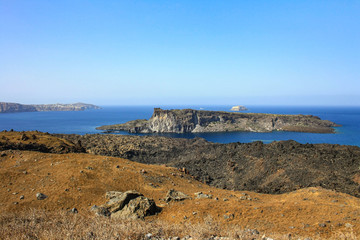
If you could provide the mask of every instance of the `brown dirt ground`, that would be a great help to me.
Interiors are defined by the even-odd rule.
[[[289,234],[300,237],[327,238],[338,238],[344,236],[360,236],[360,199],[347,194],[316,187],[306,188],[292,192],[278,195],[263,194],[246,191],[235,191],[218,189],[197,181],[191,176],[186,174],[178,169],[167,167],[163,165],[149,165],[134,162],[120,158],[81,153],[65,153],[69,151],[79,150],[78,146],[72,143],[45,133],[27,132],[29,138],[24,146],[30,150],[42,149],[49,153],[21,150],[0,150],[0,213],[10,213],[23,212],[30,209],[37,209],[55,212],[61,210],[66,210],[76,207],[81,215],[88,216],[94,215],[89,210],[92,205],[100,205],[105,203],[105,192],[110,191],[119,191],[136,190],[148,197],[154,199],[157,205],[163,208],[161,213],[155,216],[148,217],[145,221],[159,220],[171,224],[194,223],[205,223],[210,220],[227,226],[235,225],[251,229],[256,229],[270,237],[274,234]],[[0,147],[7,147],[24,142],[22,138],[24,133],[10,132],[1,132],[0,137]],[[192,199],[179,202],[165,203],[163,199],[170,188],[187,193]],[[212,195],[213,199],[194,199],[194,193],[201,192]],[[37,191],[45,194],[49,197],[44,200],[36,200]],[[25,196],[21,201],[20,196]],[[33,140],[32,135],[37,136]],[[63,154],[51,153],[58,152]]]
[[[62,154],[43,153],[31,151],[8,150],[0,152],[0,164],[0,212],[17,212],[32,208],[54,211],[76,207],[81,214],[91,214],[88,209],[95,204],[100,205],[105,203],[105,192],[110,190],[123,191],[134,189],[155,200],[156,204],[164,208],[159,215],[147,218],[147,220],[157,219],[172,223],[182,223],[186,222],[197,223],[210,219],[223,224],[236,224],[246,228],[257,229],[271,237],[271,233],[284,234],[290,233],[294,236],[309,236],[322,238],[335,237],[342,233],[353,232],[356,236],[360,236],[360,199],[346,194],[320,188],[308,188],[289,193],[278,195],[272,195],[249,192],[224,190],[217,189],[201,183],[177,169],[156,165],[147,165],[133,162],[124,159],[80,153]],[[162,200],[169,189],[175,189],[190,195],[193,199],[167,204]],[[199,191],[213,195],[213,199],[194,199],[194,193]],[[49,197],[44,200],[36,200],[36,192],[42,192]],[[244,193],[253,200],[240,200]],[[323,223],[327,224],[324,228],[318,225]],[[230,218],[224,218],[225,214]],[[22,194],[24,199],[20,200]]]

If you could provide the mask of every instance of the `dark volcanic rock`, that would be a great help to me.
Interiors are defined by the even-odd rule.
[[[85,149],[81,147],[81,144],[77,142],[74,144],[63,139],[57,138],[48,134],[44,133],[26,132],[19,132],[14,131],[10,132],[0,132],[0,151],[7,150],[19,150],[36,151],[48,153],[64,153],[85,152]],[[36,137],[34,133],[38,135]]]
[[[186,168],[189,173],[197,179],[206,183],[220,188],[240,190],[247,190],[265,193],[281,193],[293,191],[300,188],[320,186],[324,188],[336,190],[360,197],[360,168],[360,148],[355,146],[345,146],[330,144],[301,144],[294,141],[284,141],[265,144],[261,142],[245,143],[234,143],[224,144],[212,143],[200,138],[192,139],[181,139],[145,136],[105,135],[97,134],[93,135],[55,135],[67,139],[73,142],[81,141],[82,146],[90,153],[111,156],[120,157],[147,164],[165,164],[179,168]]]
[[[155,133],[172,132],[177,133],[200,132],[214,132],[241,131],[260,132],[283,131],[308,132],[325,133],[334,133],[333,127],[340,126],[332,122],[310,115],[291,115],[273,114],[251,113],[240,113],[217,111],[205,111],[188,109],[178,110],[163,110],[159,108],[155,108],[152,117],[148,120],[136,120],[121,124],[103,126],[96,128],[99,130],[105,130],[109,132],[118,131],[128,131],[134,133]]]

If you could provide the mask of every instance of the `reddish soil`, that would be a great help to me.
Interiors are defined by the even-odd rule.
[[[89,210],[92,205],[100,205],[105,203],[105,192],[110,191],[120,191],[135,190],[154,200],[163,209],[160,214],[146,218],[145,222],[156,219],[165,221],[169,223],[204,223],[210,219],[223,225],[235,225],[257,230],[269,236],[280,234],[290,234],[297,237],[330,238],[337,238],[345,236],[360,236],[360,199],[350,195],[318,187],[312,187],[278,195],[264,194],[246,191],[235,191],[218,189],[197,181],[191,176],[175,168],[167,167],[163,165],[150,165],[138,163],[115,157],[99,156],[85,153],[70,153],[58,154],[19,150],[2,150],[0,154],[0,212],[21,212],[31,208],[55,211],[76,207],[81,215],[93,215]],[[163,200],[169,189],[175,189],[190,195],[192,199],[167,204]],[[64,140],[53,137],[46,139],[37,135],[37,139],[44,140],[43,144],[49,148],[61,145]],[[212,199],[194,199],[194,193],[201,192],[212,195]],[[21,134],[7,133],[8,139],[20,140]],[[44,193],[49,197],[44,200],[37,200],[35,195],[39,192]],[[66,145],[73,146],[68,141]],[[20,196],[25,197],[21,201]],[[282,174],[281,169],[278,174]]]

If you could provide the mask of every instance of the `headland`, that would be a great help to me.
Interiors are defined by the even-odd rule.
[[[100,107],[95,105],[83,103],[65,104],[59,104],[61,103],[53,104],[31,104],[33,105],[14,103],[4,102],[0,102],[0,113],[6,113],[27,112],[31,112],[52,111],[82,111],[90,109],[100,109]]]

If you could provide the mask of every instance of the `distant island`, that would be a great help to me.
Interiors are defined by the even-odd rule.
[[[155,108],[152,116],[149,120],[143,119],[130,121],[126,123],[120,124],[102,126],[97,128],[99,130],[104,130],[108,132],[125,131],[132,133],[188,133],[211,132],[232,132],[236,131],[259,132],[284,131],[322,133],[335,133],[334,127],[341,126],[327,120],[322,120],[318,117],[311,115],[292,115],[274,114],[252,113],[238,113],[219,111],[209,111],[188,109],[176,110],[164,110],[159,108]]]
[[[229,110],[232,111],[244,111],[248,110],[245,106],[237,105],[238,106],[234,106]]]
[[[90,109],[101,109],[100,107],[95,105],[83,103],[65,104],[45,104],[31,105],[15,103],[1,102],[0,103],[0,113],[6,113],[27,112],[31,112],[52,111],[82,111]]]

